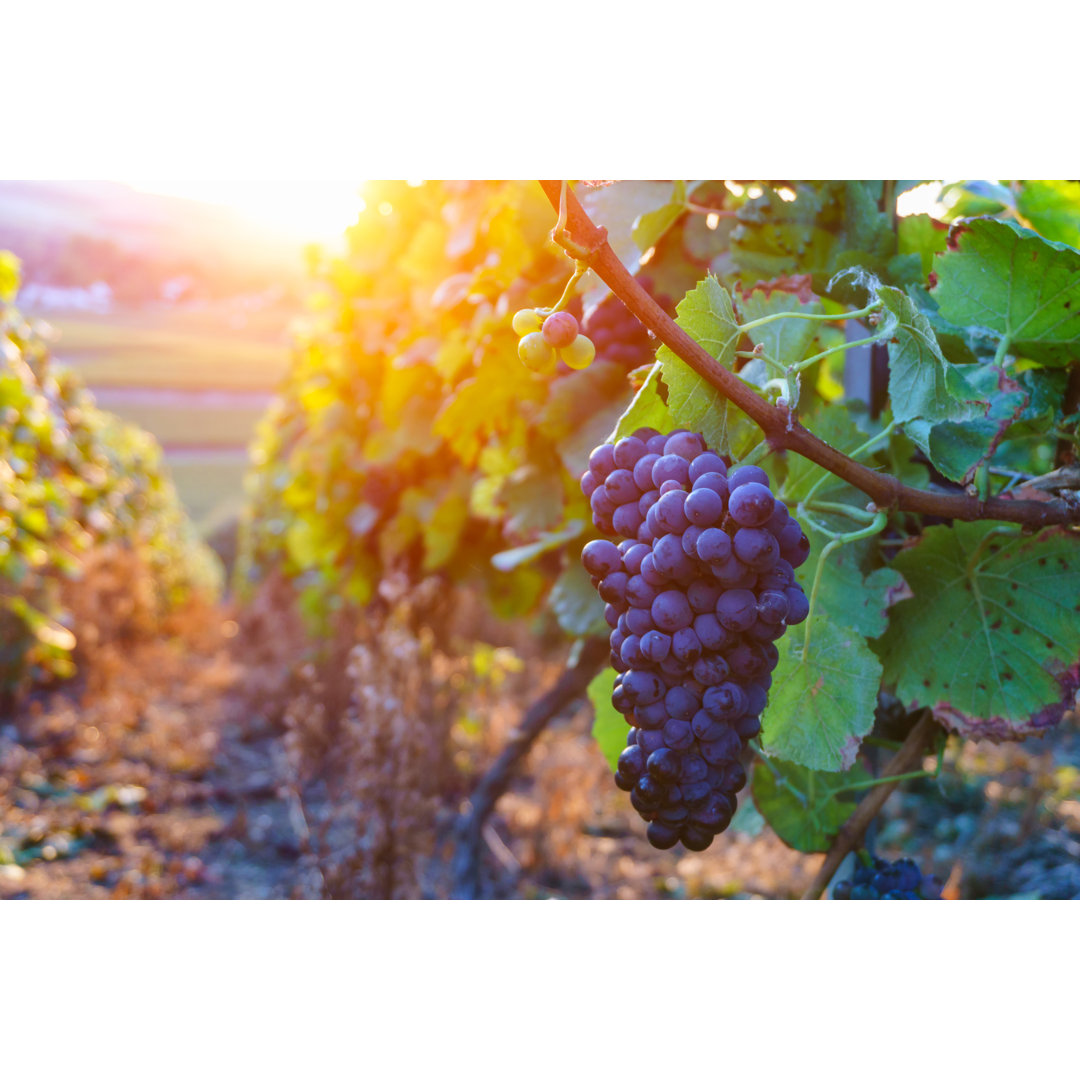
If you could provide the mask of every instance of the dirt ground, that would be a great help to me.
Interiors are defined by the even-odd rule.
[[[329,894],[320,851],[313,843],[310,814],[332,797],[311,784],[300,799],[281,724],[261,710],[250,689],[271,673],[252,670],[237,621],[227,610],[204,608],[185,613],[159,638],[103,648],[86,676],[54,691],[37,693],[0,725],[0,898],[306,898]],[[792,898],[807,886],[822,857],[792,852],[766,827],[746,797],[734,827],[703,854],[655,851],[588,734],[589,712],[585,705],[557,721],[539,738],[485,831],[485,896],[524,898]],[[942,779],[911,784],[889,800],[872,836],[879,852],[890,857],[908,853],[947,881],[947,898],[1029,897],[1080,898],[1080,735],[1072,721],[1044,738],[1018,746],[971,745],[949,751]],[[433,812],[427,869],[417,895],[448,896],[450,836],[465,787],[448,795]],[[461,759],[474,776],[496,752],[525,703],[511,686],[480,737],[474,735]],[[356,830],[363,832],[366,808],[358,806]]]

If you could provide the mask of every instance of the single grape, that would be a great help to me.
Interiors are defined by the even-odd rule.
[[[581,555],[582,564],[589,574],[601,578],[622,568],[622,558],[615,544],[608,540],[599,539],[591,541],[583,547]]]
[[[527,368],[539,374],[550,374],[555,371],[557,364],[557,359],[554,351],[540,332],[532,332],[521,338],[518,345],[518,354],[521,361]]]
[[[660,630],[671,634],[692,624],[694,616],[684,593],[677,590],[668,590],[659,594],[651,607],[651,612],[654,623]]]
[[[580,333],[571,343],[558,351],[558,357],[569,367],[574,370],[582,370],[590,366],[595,356],[595,348],[591,340]]]
[[[769,488],[769,479],[767,473],[758,466],[741,466],[731,471],[728,475],[728,486],[731,491],[750,482]]]
[[[627,436],[614,444],[614,458],[617,468],[633,470],[636,464],[646,453],[645,444],[638,436]]]
[[[512,328],[519,337],[523,337],[529,334],[541,330],[543,321],[540,315],[533,309],[522,309],[515,313],[512,320]]]
[[[577,319],[567,311],[561,311],[550,314],[542,323],[542,334],[549,345],[556,349],[563,349],[571,344],[579,333],[579,325]]]
[[[763,525],[770,519],[775,505],[775,498],[765,485],[751,481],[731,490],[728,503],[728,511],[732,518],[739,526],[756,527]]]

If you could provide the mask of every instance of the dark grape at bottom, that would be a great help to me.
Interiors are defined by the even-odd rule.
[[[838,882],[833,886],[833,898],[839,900],[941,900],[942,883],[933,875],[924,875],[912,859],[901,859],[891,863],[874,856],[869,863],[859,864],[851,879]]]
[[[793,573],[806,559],[810,547],[800,527],[771,493],[767,474],[755,465],[733,469],[696,434],[681,429],[665,435],[644,427],[627,438],[594,449],[581,483],[598,530],[609,537],[585,544],[581,560],[605,604],[605,617],[610,627],[611,662],[617,673],[612,701],[630,727],[614,780],[648,824],[647,837],[655,847],[703,851],[730,822],[747,775],[740,760],[747,742],[757,735],[778,655],[774,642],[808,614],[806,598]]]

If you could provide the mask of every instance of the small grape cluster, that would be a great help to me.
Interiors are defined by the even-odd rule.
[[[592,341],[580,331],[578,320],[568,311],[556,311],[546,316],[534,309],[522,309],[515,314],[511,326],[519,336],[518,355],[522,363],[532,371],[546,375],[554,373],[560,360],[573,370],[581,370],[589,367],[595,356],[595,348]]]
[[[904,858],[892,863],[875,856],[868,864],[859,864],[851,879],[839,882],[833,887],[833,898],[839,900],[941,900],[942,884],[935,875],[923,875],[913,860]]]
[[[809,544],[799,525],[770,491],[767,473],[754,465],[728,470],[728,462],[707,449],[703,436],[680,429],[666,436],[645,427],[615,443],[594,449],[580,486],[590,501],[595,526],[604,534],[625,538],[619,543],[600,538],[583,546],[582,562],[605,604],[605,618],[611,628],[611,662],[618,673],[611,701],[631,725],[626,748],[620,756],[615,781],[649,825],[646,834],[656,848],[670,848],[680,841],[690,850],[703,851],[730,822],[746,775],[739,759],[748,740],[756,736],[779,654],[774,643],[790,625],[806,619],[810,605],[793,572],[808,556]]]

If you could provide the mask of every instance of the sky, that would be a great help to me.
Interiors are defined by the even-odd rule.
[[[121,181],[140,191],[185,198],[228,207],[264,227],[296,240],[327,243],[339,239],[347,227],[353,224],[364,206],[361,181],[273,180],[163,180],[128,179]]]

